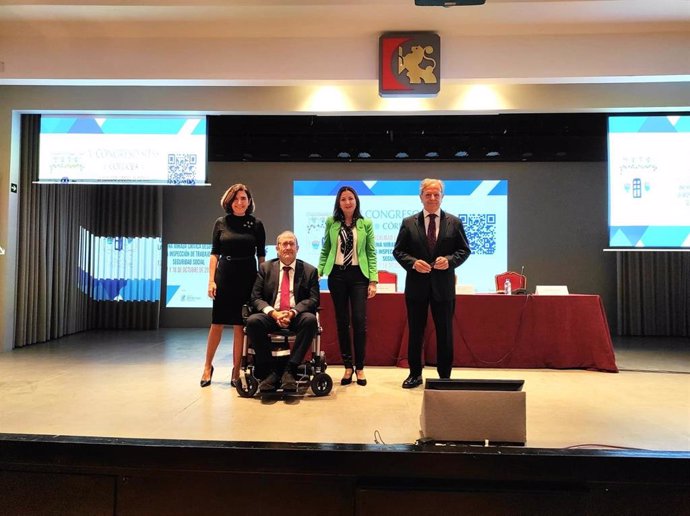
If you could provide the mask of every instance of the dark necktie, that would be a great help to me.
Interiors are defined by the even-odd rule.
[[[437,238],[436,237],[436,227],[435,218],[438,216],[435,214],[429,214],[429,223],[427,233],[427,241],[429,249],[432,253],[436,245]]]
[[[290,282],[289,273],[292,267],[284,266],[283,269],[284,274],[281,282],[280,295],[280,301],[279,310],[281,311],[290,310]]]

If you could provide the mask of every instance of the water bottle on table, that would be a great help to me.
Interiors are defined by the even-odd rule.
[[[512,285],[509,279],[508,278],[505,280],[504,289],[504,293],[507,295],[511,295],[512,293]]]

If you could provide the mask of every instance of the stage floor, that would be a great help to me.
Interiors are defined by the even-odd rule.
[[[199,388],[207,329],[163,329],[155,331],[93,331],[0,354],[0,433],[119,437],[128,438],[295,442],[303,443],[412,444],[420,437],[420,413],[423,389],[403,390],[400,386],[408,371],[393,367],[367,367],[368,386],[339,386],[342,366],[329,367],[335,386],[330,396],[264,400],[240,398],[230,385],[232,336],[228,330],[215,359],[215,373],[211,387]],[[524,379],[527,396],[527,448],[591,448],[690,451],[690,340],[673,338],[619,338],[614,341],[619,374],[577,370],[453,369],[453,378]],[[435,368],[426,367],[425,378],[436,378]]]

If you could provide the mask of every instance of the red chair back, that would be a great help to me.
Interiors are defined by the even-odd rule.
[[[495,287],[497,293],[505,293],[505,284],[506,280],[510,281],[512,293],[517,294],[526,293],[527,283],[526,276],[516,272],[508,271],[506,272],[495,275]]]
[[[388,271],[378,270],[378,278],[379,284],[393,284],[395,290],[397,293],[397,274]]]

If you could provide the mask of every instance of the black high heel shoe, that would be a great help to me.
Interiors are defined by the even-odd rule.
[[[212,377],[214,372],[214,368],[212,365],[211,370],[211,372],[209,377],[208,380],[206,380],[202,379],[200,382],[200,387],[202,387],[202,388],[210,386],[212,382]]]
[[[357,375],[356,383],[361,386],[366,386],[367,384],[367,380],[366,378],[360,379]]]
[[[352,371],[351,372],[349,376],[349,377],[344,376],[341,380],[340,383],[342,385],[348,385],[352,383],[352,377],[354,374],[354,369],[350,368],[346,368],[346,375],[348,370]]]
[[[230,383],[231,387],[236,387],[239,380],[239,376],[238,378],[231,378],[231,382]],[[234,377],[235,373],[235,368],[233,367],[231,375],[231,377]]]

